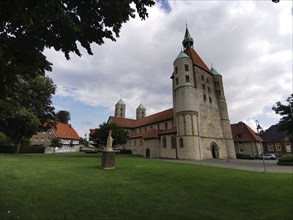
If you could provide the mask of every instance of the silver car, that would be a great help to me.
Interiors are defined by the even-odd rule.
[[[277,158],[275,154],[265,154],[263,157],[261,153],[260,158],[260,159],[271,160],[275,160]]]

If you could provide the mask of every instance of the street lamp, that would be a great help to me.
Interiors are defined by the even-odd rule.
[[[292,120],[293,118],[293,97],[290,97],[289,100],[289,105],[292,116]]]
[[[262,156],[264,171],[265,174],[266,172],[266,167],[264,157],[264,148],[261,142],[261,140],[260,138],[260,143],[262,151]],[[259,136],[261,139],[260,133],[261,131],[262,133],[262,128],[259,123],[258,120],[255,120],[256,124],[257,133]]]

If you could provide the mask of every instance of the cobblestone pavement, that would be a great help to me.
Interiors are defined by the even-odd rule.
[[[240,159],[226,160],[222,160],[216,159],[199,161],[187,160],[178,160],[166,159],[162,159],[162,160],[171,162],[192,164],[208,166],[219,167],[234,169],[244,170],[251,171],[259,172],[263,172],[266,170],[267,173],[292,173],[293,175],[293,166],[283,166],[277,165],[277,160],[265,160],[264,165],[262,160],[244,160]]]

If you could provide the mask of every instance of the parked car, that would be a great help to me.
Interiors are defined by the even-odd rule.
[[[260,158],[261,159],[265,158],[263,159],[268,160],[273,160],[277,159],[276,155],[274,154],[264,154],[264,157],[261,153]]]

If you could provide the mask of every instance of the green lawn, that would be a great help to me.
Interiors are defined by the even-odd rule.
[[[33,219],[40,220],[71,219],[84,220],[95,219],[99,220],[114,219],[177,219],[181,220],[194,219],[283,219],[292,219],[293,213],[293,174],[281,174],[261,173],[183,164],[173,163],[130,156],[118,155],[116,162],[116,170],[100,170],[101,156],[94,154],[55,154],[53,155],[1,155],[1,175],[0,198],[1,212],[0,219]]]

